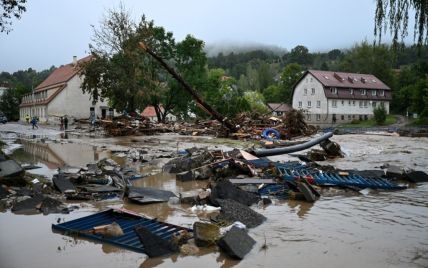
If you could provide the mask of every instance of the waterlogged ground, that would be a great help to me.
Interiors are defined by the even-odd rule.
[[[267,217],[267,221],[255,228],[249,230],[249,234],[258,242],[242,261],[231,260],[214,248],[205,249],[196,256],[175,255],[163,258],[148,259],[146,255],[84,240],[78,239],[51,232],[51,224],[78,218],[101,210],[109,206],[123,207],[166,222],[191,227],[194,221],[207,216],[192,214],[187,205],[171,205],[167,203],[150,205],[123,204],[120,199],[95,203],[76,203],[81,208],[69,214],[31,215],[16,215],[8,211],[0,213],[0,259],[1,267],[201,267],[405,267],[428,267],[428,183],[412,184],[406,190],[391,192],[366,191],[362,194],[343,194],[332,191],[323,193],[322,198],[313,204],[291,200],[275,201],[272,206],[252,208]],[[201,146],[224,149],[241,146],[233,141],[225,145],[223,140],[190,138],[167,135],[160,139],[144,137],[101,139],[80,137],[79,139],[70,138],[61,142],[46,142],[42,147],[31,141],[22,142],[23,148],[15,152],[20,159],[38,164],[44,168],[32,171],[51,176],[61,164],[80,165],[87,161],[95,161],[105,157],[112,157],[121,164],[127,160],[111,154],[109,150],[114,143],[116,152],[128,147],[152,147],[178,150],[186,147]],[[338,142],[346,154],[345,158],[322,162],[344,169],[375,169],[386,163],[428,172],[428,138],[414,138],[374,135],[336,135],[330,139]],[[177,182],[172,174],[160,173],[134,182],[139,186],[157,187],[177,192],[205,186],[206,182]],[[152,166],[141,166],[142,171],[159,172],[163,161],[158,161]],[[293,158],[286,156],[274,156],[272,160],[286,161]]]

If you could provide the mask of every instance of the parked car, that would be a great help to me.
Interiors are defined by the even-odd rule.
[[[8,120],[7,117],[3,114],[0,114],[0,123],[5,124],[9,121]]]

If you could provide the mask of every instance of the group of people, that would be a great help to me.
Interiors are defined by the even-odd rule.
[[[29,124],[31,123],[32,127],[32,129],[38,129],[38,124],[39,118],[36,116],[30,117],[30,115],[28,114],[26,114],[25,119],[28,125]],[[68,120],[67,116],[65,116],[60,118],[60,130],[67,130],[68,128]]]
[[[25,118],[28,125],[29,124],[31,123],[32,127],[32,129],[38,129],[38,124],[39,118],[37,116],[33,116],[32,119],[30,116],[29,114],[26,114]],[[31,120],[30,121],[30,117],[31,119]]]
[[[61,117],[60,120],[60,130],[67,130],[68,128],[68,119],[66,115],[65,117]]]

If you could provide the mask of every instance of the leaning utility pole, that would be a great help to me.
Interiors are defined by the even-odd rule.
[[[154,58],[173,76],[195,99],[205,110],[217,120],[221,123],[225,125],[231,132],[236,132],[237,129],[235,125],[231,123],[228,119],[224,117],[220,114],[204,101],[200,95],[171,67],[161,58],[158,56],[151,50],[142,42],[139,42],[140,47],[144,50]]]

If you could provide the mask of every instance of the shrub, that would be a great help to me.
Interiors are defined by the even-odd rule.
[[[385,107],[383,105],[379,105],[381,106],[375,108],[373,111],[374,115],[374,119],[376,122],[376,123],[380,125],[385,123],[386,119],[386,115],[387,115]]]

